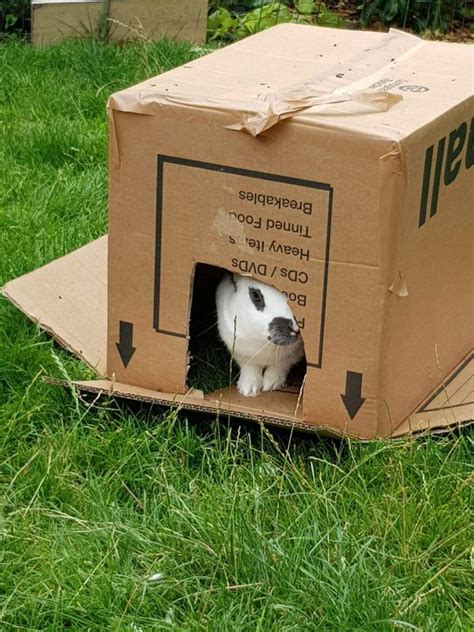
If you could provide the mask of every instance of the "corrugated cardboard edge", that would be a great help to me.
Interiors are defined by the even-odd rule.
[[[178,412],[182,410],[204,414],[210,414],[238,419],[289,429],[296,429],[303,432],[334,438],[351,438],[363,441],[364,439],[355,435],[342,434],[330,426],[307,424],[292,417],[276,419],[263,413],[259,414],[255,411],[249,412],[239,409],[229,407],[219,399],[213,401],[208,397],[204,405],[200,399],[196,399],[191,395],[172,394],[157,392],[112,382],[107,380],[75,381],[68,382],[64,380],[44,376],[43,381],[49,384],[76,389],[77,392],[95,394],[99,397],[106,397],[140,402],[164,407]]]
[[[141,402],[146,404],[162,406],[176,412],[185,411],[228,417],[312,434],[327,437],[343,439],[351,439],[363,442],[374,440],[403,440],[410,436],[419,437],[431,434],[445,434],[451,432],[455,429],[468,426],[474,423],[474,403],[465,404],[464,408],[468,411],[469,419],[458,420],[453,414],[451,409],[447,409],[439,416],[438,421],[431,419],[422,413],[414,413],[390,435],[385,437],[375,437],[371,439],[352,434],[346,432],[342,433],[331,427],[323,424],[314,425],[305,423],[295,418],[277,419],[263,413],[251,412],[229,407],[219,399],[215,399],[213,404],[209,396],[205,404],[199,399],[195,399],[192,394],[188,395],[162,393],[116,383],[106,380],[80,381],[67,381],[49,377],[44,377],[45,382],[54,385],[71,388],[82,393],[94,394],[101,398],[110,398]]]
[[[368,440],[367,438],[340,432],[326,424],[308,424],[290,415],[273,418],[263,411],[245,410],[245,406],[233,407],[220,400],[218,396],[212,402],[212,395],[205,398],[194,390],[185,395],[164,393],[101,380],[68,382],[49,378],[50,382],[64,386],[72,386],[81,391],[95,393],[101,395],[145,402],[185,410],[230,416],[326,436],[353,438],[359,440]],[[459,367],[465,364],[465,382],[474,378],[469,363],[474,363],[474,353],[470,352],[449,375],[440,381],[436,389],[425,398],[410,417],[390,433],[387,438],[400,438],[409,434],[432,432],[447,432],[452,428],[471,423],[474,419],[474,402],[468,402],[460,407],[453,400],[453,395],[450,391],[453,375],[459,375]],[[63,346],[81,359],[97,373],[97,368],[79,353],[79,347],[68,338],[68,331],[59,334],[57,319],[51,319],[48,310],[49,305],[46,299],[42,304],[31,307],[28,293],[24,294],[24,281],[43,282],[61,266],[70,266],[72,262],[79,263],[94,250],[106,252],[107,238],[103,237],[33,272],[7,284],[0,292],[5,297]],[[435,411],[426,410],[433,397],[440,397],[446,392],[446,402],[455,406]],[[96,283],[99,276],[105,281],[106,275],[106,266],[104,262],[102,273],[95,275]],[[80,335],[88,335],[88,330],[83,330]],[[104,322],[97,325],[106,328],[105,317]],[[80,283],[80,274],[74,277]],[[105,342],[103,351],[105,360]],[[66,288],[60,288],[63,293]]]

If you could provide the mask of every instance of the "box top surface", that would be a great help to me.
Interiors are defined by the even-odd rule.
[[[290,117],[307,125],[336,127],[397,141],[430,123],[451,108],[471,97],[473,92],[473,48],[467,45],[428,41],[400,31],[385,33],[343,30],[291,24],[283,24],[269,29],[113,95],[110,100],[110,107],[117,110],[147,114],[157,113],[159,106],[168,105],[193,107],[228,112],[231,128],[244,130],[256,136],[281,120]]]
[[[71,253],[9,283],[2,290],[3,295],[65,347],[79,357],[99,375],[105,374],[106,334],[107,237],[103,237]],[[340,433],[321,420],[313,425],[302,422],[299,416],[299,397],[287,390],[264,394],[256,399],[239,396],[234,389],[207,394],[191,389],[185,394],[165,393],[101,379],[93,381],[75,383],[79,389],[181,408],[206,412],[230,414],[235,417],[267,422],[278,425],[334,435]],[[472,352],[451,372],[400,427],[393,430],[392,437],[430,430],[447,428],[470,422],[474,417],[474,403],[472,399],[474,375],[474,356]],[[363,435],[352,435],[358,438],[371,438]]]

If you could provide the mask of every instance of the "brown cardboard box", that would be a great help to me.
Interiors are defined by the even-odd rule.
[[[110,40],[117,42],[128,40],[158,39],[162,37],[175,38],[179,40],[189,40],[200,44],[205,42],[207,19],[207,0],[181,0],[177,3],[166,0],[111,0],[108,27]],[[97,36],[104,5],[103,0],[32,0],[32,44],[43,45],[55,44],[69,37]]]
[[[473,289],[474,254],[472,165],[474,160],[472,109],[472,47],[425,41],[397,31],[372,34],[283,24],[110,97],[110,223],[108,241],[108,275],[105,270],[106,237],[7,285],[3,293],[109,380],[79,383],[78,388],[209,411],[224,410],[235,416],[366,439],[391,436],[467,422],[474,418]],[[187,387],[189,323],[194,273],[198,262],[253,275],[287,293],[304,337],[308,365],[303,388],[244,398],[231,389],[207,395]],[[74,301],[57,300],[58,289],[69,294],[74,285]],[[38,293],[38,284],[50,288]]]

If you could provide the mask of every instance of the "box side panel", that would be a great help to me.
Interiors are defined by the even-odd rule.
[[[317,128],[312,130],[314,147],[323,148],[325,168],[334,186],[327,300],[325,319],[324,352],[321,370],[308,370],[306,377],[303,415],[308,423],[329,425],[342,434],[367,439],[378,435],[377,422],[379,394],[379,362],[384,305],[387,289],[387,268],[385,244],[394,209],[380,209],[380,188],[387,182],[380,177],[379,165],[381,158],[391,153],[395,143],[375,139],[365,135],[348,134],[334,129]]]
[[[365,226],[361,233],[366,242],[373,248],[373,255],[379,264],[375,267],[344,269],[342,279],[337,279],[337,270],[330,275],[334,282],[331,287],[334,304],[328,308],[328,329],[337,326],[330,339],[332,343],[331,356],[322,375],[317,377],[316,388],[320,402],[315,402],[314,411],[328,406],[329,400],[325,393],[330,393],[333,381],[339,381],[339,393],[345,397],[345,414],[343,426],[338,425],[342,432],[347,433],[356,428],[367,438],[383,435],[384,403],[380,396],[380,387],[382,340],[385,324],[386,303],[392,281],[391,263],[396,247],[394,235],[403,203],[406,177],[401,148],[398,143],[389,142],[375,146],[372,155],[359,163],[353,163],[352,172],[346,183],[346,196],[352,196],[344,202],[354,215],[347,224],[353,230],[344,236],[342,243],[347,247],[357,229],[357,218],[365,217]],[[342,370],[338,370],[339,378],[327,373],[328,366],[338,355],[346,365],[345,380],[341,379]],[[351,156],[361,156],[365,153],[360,147]],[[360,380],[362,388],[358,390],[350,383],[357,385]],[[329,414],[334,418],[336,411],[332,410]]]
[[[304,416],[308,423],[333,426],[344,432],[373,436],[376,432],[376,412],[378,360],[384,293],[380,277],[379,158],[392,148],[389,142],[289,122],[258,138],[226,129],[229,114],[162,106],[158,115],[148,116],[114,111],[111,137],[108,374],[123,383],[170,392],[186,392],[187,344],[190,291],[194,266],[199,262],[251,275],[286,292],[303,334],[309,366],[304,393]],[[121,332],[128,332],[130,357],[124,361],[117,347]],[[357,399],[357,380],[361,381],[360,409],[348,411],[345,400]]]
[[[396,249],[393,260],[391,293],[387,300],[382,373],[382,395],[385,417],[381,422],[384,432],[392,432],[402,420],[408,417],[433,390],[459,363],[474,346],[474,233],[472,208],[474,193],[472,173],[473,155],[472,103],[466,102],[442,116],[435,124],[424,128],[403,142],[407,179],[406,196],[395,235]]]

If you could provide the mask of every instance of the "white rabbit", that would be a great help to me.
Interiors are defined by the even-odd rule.
[[[216,289],[217,323],[220,336],[240,368],[240,375],[237,385],[238,391],[245,396],[256,396],[262,391],[276,390],[284,385],[290,368],[304,357],[304,346],[297,324],[287,301],[287,297],[276,289],[249,277],[227,274],[222,280]]]

